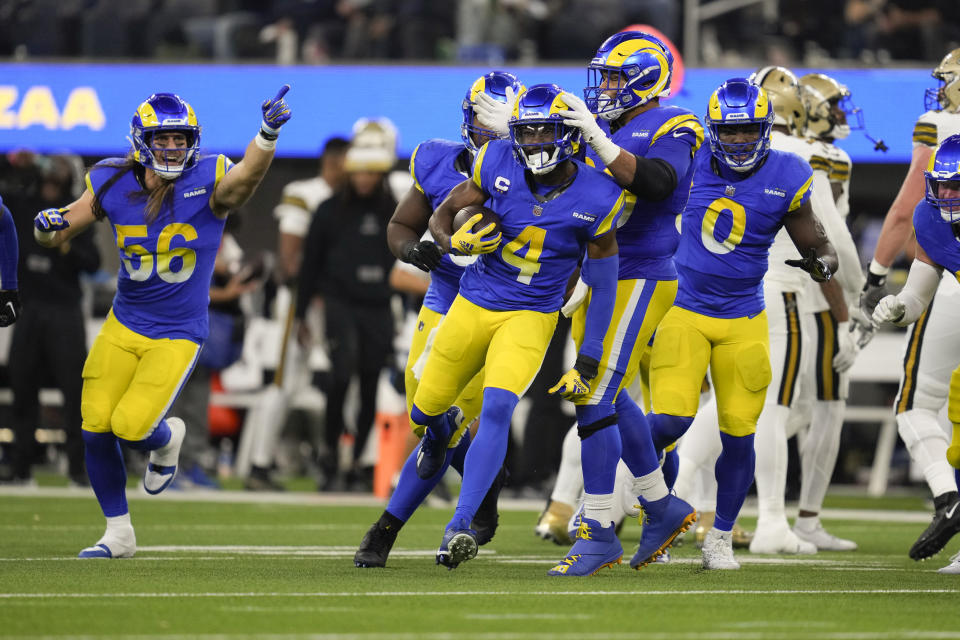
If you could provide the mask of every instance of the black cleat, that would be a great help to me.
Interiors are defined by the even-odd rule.
[[[960,501],[954,493],[953,499],[946,504],[939,506],[936,510],[931,523],[912,546],[909,552],[910,559],[923,560],[936,554],[942,550],[954,535],[960,532]]]
[[[382,517],[378,522],[374,523],[366,533],[354,557],[355,566],[359,568],[368,568],[385,567],[386,561],[401,527],[389,524],[384,524]]]
[[[497,529],[499,517],[497,507],[499,495],[502,489],[508,482],[510,475],[506,467],[502,466],[493,483],[480,504],[472,522],[471,527],[476,533],[477,544],[482,546],[491,541]]]
[[[248,491],[284,491],[285,487],[276,481],[271,475],[269,470],[263,467],[254,466],[250,468],[249,474],[244,482],[244,489]]]

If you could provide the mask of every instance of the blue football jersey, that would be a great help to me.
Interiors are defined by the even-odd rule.
[[[630,217],[617,232],[619,251],[619,279],[642,279],[671,280],[677,277],[673,259],[679,240],[677,217],[684,210],[688,197],[693,170],[692,162],[685,174],[677,176],[678,182],[672,195],[661,201],[647,201],[628,193],[628,212],[632,206]],[[677,106],[659,106],[637,115],[610,135],[612,141],[627,151],[639,157],[657,157],[656,147],[659,142],[660,147],[686,145],[685,153],[695,153],[703,143],[704,133],[702,125],[691,111]],[[602,162],[589,147],[586,161],[603,169]],[[597,122],[609,135],[609,123],[601,119]]]
[[[477,152],[473,168],[473,181],[490,196],[485,204],[499,214],[501,221],[502,242],[494,252],[483,255],[465,271],[460,284],[460,294],[477,305],[490,310],[530,310],[555,313],[561,307],[569,278],[579,262],[587,243],[614,230],[625,205],[626,194],[609,176],[576,160],[577,173],[570,185],[551,198],[546,200],[533,194],[525,178],[525,169],[516,158],[510,140],[495,140],[487,143]]]
[[[690,197],[682,217],[681,238],[675,258],[679,274],[678,291],[674,305],[712,317],[731,318],[755,315],[764,309],[762,280],[767,270],[769,249],[786,216],[797,209],[809,198],[812,176],[810,165],[796,154],[773,150],[759,169],[740,180],[728,180],[713,171],[710,149],[706,145],[697,153]]]
[[[454,187],[469,177],[469,154],[462,142],[455,142],[433,138],[419,144],[414,151],[410,161],[410,171],[414,181],[414,186],[425,195],[432,209],[436,209]],[[424,306],[440,314],[445,314],[459,291],[459,284],[464,268],[454,263],[450,255],[445,254],[439,266],[431,272],[431,282],[423,302]],[[466,154],[468,161],[464,171],[457,169],[457,159],[461,153]]]
[[[147,224],[144,213],[147,197],[132,171],[128,171],[113,184],[102,198],[102,204],[116,240],[120,258],[117,291],[113,301],[113,312],[117,319],[129,329],[151,338],[184,338],[200,343],[207,337],[209,293],[215,258],[221,242],[225,219],[216,217],[208,203],[219,181],[233,165],[227,157],[220,155],[202,157],[195,166],[174,182],[171,207],[165,203],[155,221]],[[124,161],[119,158],[110,158],[97,163],[87,175],[87,187],[96,195],[106,181],[118,171],[117,166]]]
[[[941,218],[939,208],[922,199],[916,206],[913,217],[913,224],[918,244],[934,262],[953,274],[960,281],[960,242],[955,234],[953,226]]]

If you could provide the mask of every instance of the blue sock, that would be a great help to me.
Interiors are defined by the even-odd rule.
[[[622,445],[622,457],[625,463],[635,477],[642,477],[654,471],[659,464],[657,455],[653,443],[650,426],[643,412],[636,403],[625,391],[621,391],[618,395],[615,406]]]
[[[447,427],[445,411],[435,415],[427,415],[414,404],[410,413],[410,419],[414,424],[424,426],[429,430],[433,436],[443,433]]]
[[[164,446],[169,442],[172,434],[166,420],[161,420],[155,429],[147,438],[137,441],[120,439],[124,444],[133,449],[141,451],[152,451]]]
[[[955,475],[955,479],[958,486],[959,488],[960,486],[960,469],[955,469],[954,473]]]
[[[615,422],[584,437],[581,436],[581,461],[584,483],[584,491],[589,494],[602,495],[613,493],[616,481],[616,468],[622,453],[622,446],[619,428]],[[576,406],[577,420],[581,428],[608,418],[614,413],[614,407],[608,404],[602,405]]]
[[[405,523],[442,479],[447,468],[461,448],[465,450],[469,445],[470,435],[468,430],[464,435],[457,447],[448,449],[444,464],[439,472],[430,478],[422,480],[416,473],[416,460],[419,447],[410,454],[403,467],[396,487],[385,510]]]
[[[450,460],[450,464],[462,477],[464,472],[464,466],[466,454],[471,444],[471,435],[469,430],[465,430],[461,439],[453,450],[453,455]]]
[[[463,481],[455,513],[447,528],[460,529],[469,528],[479,506],[500,470],[504,462],[509,437],[512,414],[519,400],[518,395],[503,389],[489,387],[484,389],[480,421],[482,427],[478,432],[467,452],[464,464]]]
[[[672,490],[675,484],[677,478],[679,467],[679,457],[677,451],[677,447],[669,451],[665,452],[665,457],[662,469],[665,483],[667,486],[668,490]]]
[[[650,425],[653,443],[659,459],[659,452],[663,451],[666,447],[675,442],[683,435],[693,422],[693,416],[676,416],[668,414],[662,414],[650,413],[647,417]]]
[[[755,461],[754,434],[738,437],[720,432],[723,448],[715,467],[715,475],[718,483],[716,512],[714,527],[722,531],[731,531],[754,478]]]
[[[112,432],[100,433],[82,430],[82,435],[85,445],[85,458],[89,480],[103,512],[106,517],[114,517],[129,513],[125,492],[125,487],[127,479],[125,466],[118,439]]]

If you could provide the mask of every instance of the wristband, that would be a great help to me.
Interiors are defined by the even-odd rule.
[[[589,142],[589,143],[605,166],[609,166],[620,155],[621,147],[615,143],[601,131],[599,135]]]
[[[875,260],[877,259],[872,259],[868,269],[868,275],[872,274],[879,277],[885,277],[889,271],[889,267],[882,265]]]
[[[599,361],[587,355],[579,353],[575,362],[574,367],[580,374],[583,379],[587,380],[591,380],[597,376],[599,369]]]
[[[276,145],[276,135],[272,139],[265,136],[262,129],[254,138],[254,142],[257,147],[265,151],[271,151],[275,149]]]

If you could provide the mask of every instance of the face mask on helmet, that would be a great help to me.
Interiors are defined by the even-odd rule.
[[[644,104],[657,97],[669,95],[673,56],[658,38],[642,32],[634,31],[616,34],[603,43],[588,67],[587,85],[584,91],[585,103],[592,112],[609,121],[615,120],[628,110]]]
[[[519,96],[525,88],[517,77],[509,72],[494,71],[477,78],[468,90],[461,104],[462,117],[461,132],[461,137],[466,147],[474,152],[488,140],[496,139],[500,137],[498,133],[479,124],[473,106],[479,93],[484,93],[499,102],[506,103],[506,88],[511,86],[515,97]]]
[[[755,168],[769,153],[773,114],[768,98],[764,90],[743,78],[727,80],[711,97],[705,122],[710,134],[711,153],[719,161],[734,171],[746,172]]]
[[[938,208],[942,219],[950,224],[960,222],[960,134],[949,137],[942,143],[932,157],[925,173],[926,189],[925,200]]]
[[[947,54],[931,74],[938,82],[938,86],[926,89],[924,97],[924,105],[926,110],[954,112],[960,111],[960,47]]]
[[[159,93],[151,96],[139,106],[131,121],[130,141],[133,147],[134,159],[142,165],[153,170],[160,177],[169,180],[176,179],[197,164],[199,157],[200,128],[192,107],[176,95],[169,93]]]
[[[563,117],[556,112],[569,108],[559,97],[563,91],[560,87],[550,84],[532,86],[519,99],[509,126],[515,154],[519,162],[536,175],[542,175],[550,172],[559,164],[575,155],[578,151],[580,139],[580,129],[563,124]]]

